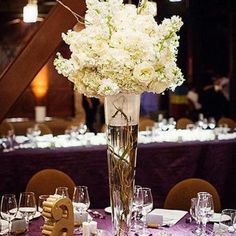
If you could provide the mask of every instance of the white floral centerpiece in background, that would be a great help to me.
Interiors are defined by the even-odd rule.
[[[174,16],[170,19],[165,19],[160,25],[155,21],[152,6],[147,0],[141,1],[138,7],[130,4],[124,4],[122,0],[86,0],[87,10],[84,20],[85,28],[79,32],[69,30],[67,34],[62,35],[63,39],[70,47],[71,55],[70,59],[65,59],[58,53],[54,63],[57,71],[73,82],[77,91],[88,96],[105,96],[105,114],[107,127],[108,161],[110,193],[114,231],[113,235],[122,236],[129,236],[130,223],[132,212],[132,203],[134,187],[134,181],[136,165],[137,143],[140,100],[140,94],[145,91],[160,93],[167,89],[174,89],[183,82],[183,76],[176,64],[177,51],[179,38],[176,33],[182,25],[180,17]],[[76,13],[72,12],[76,17]]]
[[[129,4],[123,4],[123,0],[86,0],[87,6],[87,10],[84,21],[86,27],[79,32],[69,30],[67,34],[62,35],[63,39],[70,47],[72,53],[70,59],[64,59],[58,52],[58,56],[54,63],[58,72],[66,77],[73,82],[77,91],[88,96],[101,96],[114,95],[120,93],[134,93],[139,94],[145,91],[157,93],[161,93],[168,88],[172,89],[183,83],[183,77],[181,72],[176,63],[177,50],[179,37],[176,33],[182,25],[181,17],[175,16],[169,19],[164,19],[161,24],[157,24],[154,18],[152,9],[147,1],[143,1],[139,7]]]

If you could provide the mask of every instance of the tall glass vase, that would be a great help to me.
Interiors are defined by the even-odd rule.
[[[107,128],[107,143],[108,147],[107,149],[108,165],[109,177],[110,199],[112,210],[112,216],[114,235],[119,236],[128,236],[131,222],[132,206],[136,163],[137,145],[138,128],[140,104],[140,95],[130,94],[119,94],[117,95],[105,97],[105,117]]]

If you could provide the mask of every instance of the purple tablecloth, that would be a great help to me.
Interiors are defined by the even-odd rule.
[[[154,233],[160,231],[166,231],[171,232],[173,236],[189,236],[193,235],[192,230],[196,228],[196,224],[194,222],[190,224],[191,223],[186,223],[186,218],[188,218],[190,214],[186,214],[178,223],[168,228],[166,227],[162,227],[159,229],[151,229],[149,228],[150,233]],[[93,219],[98,222],[98,229],[102,229],[107,231],[107,232],[106,236],[112,236],[111,232],[112,232],[111,220],[111,216],[107,214],[102,210],[98,210],[101,214],[105,215],[105,219]],[[31,221],[30,226],[30,230],[29,235],[32,236],[41,236],[41,232],[40,228],[43,224],[43,220],[41,216],[40,218],[35,220]],[[212,231],[213,225],[208,223],[208,227],[207,225],[208,230]]]
[[[236,140],[230,140],[228,141],[196,142],[176,143],[160,143],[146,144],[139,145],[138,152],[136,178],[136,183],[142,186],[146,186],[151,187],[154,199],[154,207],[163,207],[164,200],[169,190],[178,182],[184,179],[192,177],[197,177],[202,178],[212,183],[216,188],[220,194],[223,208],[236,208],[236,189],[234,185],[236,181]],[[108,176],[107,172],[106,146],[93,146],[91,147],[81,147],[46,149],[38,149],[18,150],[6,153],[0,153],[0,194],[13,192],[17,194],[25,190],[26,185],[32,175],[45,168],[55,168],[63,171],[72,177],[77,185],[87,185],[89,188],[90,199],[92,208],[103,208],[109,205]]]

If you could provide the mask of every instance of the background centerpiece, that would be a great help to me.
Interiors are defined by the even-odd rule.
[[[65,59],[58,53],[54,63],[56,70],[73,82],[76,90],[88,96],[105,96],[105,114],[107,127],[109,180],[110,186],[110,196],[115,235],[128,235],[132,208],[132,201],[136,161],[138,124],[140,101],[140,95],[144,90],[156,93],[161,93],[168,88],[172,90],[183,82],[183,76],[176,64],[178,42],[179,38],[176,33],[183,23],[177,15],[163,21],[160,25],[156,23],[153,14],[152,4],[145,0],[141,1],[139,5],[124,4],[122,0],[86,0],[87,10],[84,20],[85,28],[79,32],[69,30],[67,34],[62,34],[63,39],[70,46],[71,54],[70,59]]]

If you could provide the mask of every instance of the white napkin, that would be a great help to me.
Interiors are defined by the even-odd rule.
[[[16,136],[15,138],[16,142],[20,144],[25,142],[29,140],[28,137],[24,136]]]
[[[26,231],[27,225],[25,219],[17,219],[12,221],[12,226],[11,231],[17,233],[17,234],[22,233]]]
[[[154,214],[163,216],[163,225],[167,225],[171,226],[175,224],[184,216],[188,213],[187,211],[177,210],[161,209],[155,209],[148,214]]]

